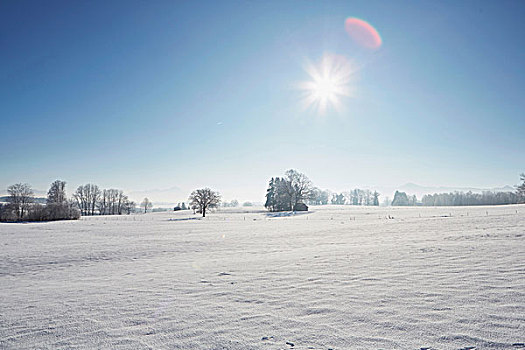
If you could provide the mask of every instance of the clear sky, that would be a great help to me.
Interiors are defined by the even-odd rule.
[[[178,187],[184,192],[206,185],[221,192],[225,199],[263,200],[268,179],[292,167],[307,174],[318,187],[341,191],[356,187],[391,187],[410,182],[426,185],[489,187],[516,184],[525,168],[525,2],[521,1],[219,1],[5,1],[0,2],[0,111],[2,143],[0,150],[0,188],[16,182],[27,182],[44,191],[55,178],[68,181],[69,194],[77,185],[91,182],[103,187],[137,191]],[[340,98],[341,109],[329,108],[323,113],[300,104],[304,93],[297,85],[311,78],[305,68],[308,62],[316,66],[327,54],[345,58],[354,68],[348,85],[353,94]],[[363,47],[345,31],[345,20],[351,16],[365,20],[378,30],[383,44],[378,48]]]

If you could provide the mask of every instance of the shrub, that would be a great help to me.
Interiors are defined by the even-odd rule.
[[[80,218],[80,211],[66,203],[51,203],[46,205],[32,204],[28,209],[27,213],[23,219],[19,220],[16,214],[16,210],[9,205],[2,205],[0,208],[0,221],[6,222],[27,221],[45,221],[68,220],[75,220]]]

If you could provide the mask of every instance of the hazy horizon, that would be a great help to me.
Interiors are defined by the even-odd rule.
[[[410,183],[400,184],[396,186],[356,186],[345,188],[335,189],[319,186],[314,183],[313,185],[323,190],[328,190],[337,193],[348,192],[355,188],[373,190],[377,190],[380,194],[380,199],[382,203],[387,196],[391,201],[396,190],[403,191],[410,195],[416,195],[420,200],[423,194],[430,194],[455,191],[462,191],[466,192],[470,191],[493,190],[503,191],[514,190],[515,186],[509,184],[505,185],[488,187],[458,186],[427,186],[419,184]],[[185,201],[188,202],[188,197],[192,190],[188,188],[181,188],[177,186],[167,188],[133,189],[127,189],[119,188],[125,192],[130,198],[138,203],[146,197],[153,201],[153,205],[171,205]],[[235,189],[225,192],[217,191],[220,193],[222,200],[228,202],[234,199],[240,201],[241,206],[243,202],[249,202],[262,204],[265,200],[266,186],[261,186],[258,193],[253,196],[239,196],[239,191]],[[35,197],[45,197],[47,191],[44,187],[40,188],[32,187],[35,193]],[[66,184],[66,193],[71,197],[77,186],[77,185]],[[0,196],[8,195],[6,189],[0,190]]]
[[[292,168],[305,173],[318,188],[342,191],[354,188],[393,188],[408,183],[429,186],[491,188],[516,185],[525,163],[525,126],[523,93],[525,89],[523,2],[383,2],[357,1],[233,3],[159,1],[154,3],[102,2],[79,3],[59,2],[5,2],[0,5],[0,39],[3,49],[0,58],[0,109],[4,147],[0,148],[0,194],[12,183],[25,182],[44,192],[55,179],[67,180],[69,196],[78,185],[88,183],[135,192],[176,187],[187,193],[204,185],[220,192],[225,199],[263,201],[268,180]],[[326,60],[335,58],[347,68],[342,90],[322,98],[338,102],[319,108],[313,103],[305,108],[303,87],[313,80],[312,67],[321,69]],[[344,24],[351,17],[365,20],[378,31],[378,42],[368,46],[352,38]]]

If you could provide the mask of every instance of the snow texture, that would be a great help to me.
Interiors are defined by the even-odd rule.
[[[311,207],[312,211],[298,215],[273,215],[258,208],[217,211],[202,220],[188,211],[126,216],[85,217],[78,221],[0,225],[0,349],[392,349],[525,349],[525,205],[495,207],[383,208],[337,206]]]

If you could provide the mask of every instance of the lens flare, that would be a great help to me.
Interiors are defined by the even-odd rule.
[[[360,45],[372,49],[377,49],[382,45],[382,40],[377,30],[371,25],[365,21],[357,18],[347,18],[345,22],[345,29],[349,36],[356,42]]]
[[[350,82],[352,77],[353,71],[352,66],[348,60],[343,56],[325,54],[317,65],[308,63],[305,68],[311,79],[310,81],[301,82],[297,87],[304,92],[303,105],[306,109],[315,108],[319,114],[324,114],[330,108],[334,108],[339,111],[341,107],[341,98],[351,96]]]

